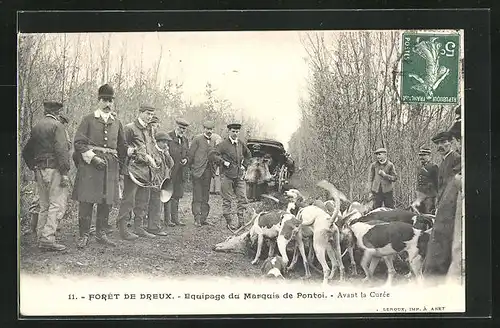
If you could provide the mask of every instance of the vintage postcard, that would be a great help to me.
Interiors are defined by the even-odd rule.
[[[227,31],[195,32],[18,33],[19,258],[20,316],[179,315],[405,313],[465,313],[464,180],[464,34],[462,30],[428,30]]]

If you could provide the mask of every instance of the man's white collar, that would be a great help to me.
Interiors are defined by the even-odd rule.
[[[230,136],[229,139],[230,140],[232,144],[237,144],[238,143],[238,139],[232,139]]]
[[[45,114],[46,117],[49,117],[54,118],[54,119],[59,121],[59,120],[55,115],[51,114]]]
[[[140,125],[144,128],[148,127],[147,126],[145,122],[139,117],[138,116],[138,121]]]
[[[451,149],[447,152],[449,153],[447,153],[442,157],[445,158],[450,154],[452,153],[453,149]]]
[[[98,110],[94,111],[94,117],[97,118],[102,117],[106,122],[108,118],[114,119],[114,117],[115,113],[110,111],[111,112],[105,113],[100,109],[96,109]]]

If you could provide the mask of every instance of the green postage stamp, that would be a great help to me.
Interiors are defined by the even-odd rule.
[[[401,93],[403,102],[410,103],[445,104],[455,104],[459,102],[459,69],[460,47],[460,34],[452,34],[404,32],[402,36],[402,46],[403,52],[401,68],[402,75],[401,86]]]

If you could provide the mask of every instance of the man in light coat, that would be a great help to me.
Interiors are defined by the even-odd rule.
[[[56,251],[64,251],[67,247],[56,242],[55,235],[58,223],[66,211],[69,181],[68,174],[70,167],[70,156],[66,131],[58,116],[63,106],[60,102],[46,101],[44,107],[45,116],[32,129],[30,138],[22,151],[22,155],[28,167],[35,172],[39,197],[39,211],[36,229],[37,233],[38,247],[45,250]]]
[[[393,163],[387,159],[387,150],[384,148],[379,148],[374,153],[376,156],[377,160],[370,165],[369,170],[368,186],[373,196],[373,208],[385,207],[390,208],[394,208],[394,198],[393,194],[394,184],[398,177]]]

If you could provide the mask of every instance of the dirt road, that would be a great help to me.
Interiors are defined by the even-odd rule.
[[[112,248],[99,245],[93,237],[87,249],[81,250],[76,248],[76,243],[78,236],[78,226],[77,213],[73,212],[68,220],[60,224],[61,231],[58,236],[61,243],[68,246],[68,250],[62,253],[40,251],[36,246],[33,236],[27,235],[21,237],[20,260],[21,271],[27,273],[64,275],[69,274],[83,274],[103,276],[110,274],[131,274],[138,273],[171,276],[180,275],[208,275],[249,277],[259,275],[260,271],[258,266],[252,266],[249,260],[244,259],[244,255],[219,253],[212,251],[212,246],[233,234],[227,230],[221,215],[221,198],[217,195],[211,195],[211,214],[209,218],[216,226],[194,227],[193,222],[193,217],[191,213],[191,193],[186,193],[180,204],[180,215],[187,224],[183,227],[169,227],[168,236],[151,239],[140,238],[133,242],[121,241],[116,230],[110,237],[117,242],[118,247]],[[109,222],[114,226],[117,213],[117,209],[113,208]]]
[[[168,236],[151,239],[140,238],[132,242],[120,240],[117,230],[110,237],[117,243],[117,247],[106,247],[98,244],[92,236],[89,246],[83,250],[77,249],[78,229],[77,208],[73,202],[71,215],[59,225],[60,231],[57,235],[58,240],[69,248],[61,253],[41,251],[37,248],[33,235],[22,235],[20,242],[20,269],[22,273],[37,274],[75,275],[108,276],[124,275],[185,276],[193,275],[227,277],[257,277],[261,274],[260,265],[251,265],[251,257],[238,254],[214,252],[211,247],[233,235],[227,228],[221,212],[221,196],[211,195],[210,201],[211,209],[209,220],[216,224],[212,226],[195,227],[191,210],[192,193],[186,193],[179,204],[180,216],[187,224],[183,227],[168,227]],[[246,222],[251,218],[252,208],[258,211],[262,208],[262,203],[250,203],[244,217]],[[303,276],[303,269],[300,260],[294,271],[290,273],[290,278],[297,279]],[[379,265],[375,274],[383,280],[386,272],[385,266]],[[110,217],[110,224],[115,225],[118,208],[113,208]],[[320,282],[322,276],[311,270],[313,276],[310,280]],[[347,278],[354,281],[362,278],[362,269],[358,268],[360,276]],[[408,273],[406,268],[401,269],[397,262],[396,267],[401,274]],[[344,266],[349,270],[348,256],[344,258]]]

